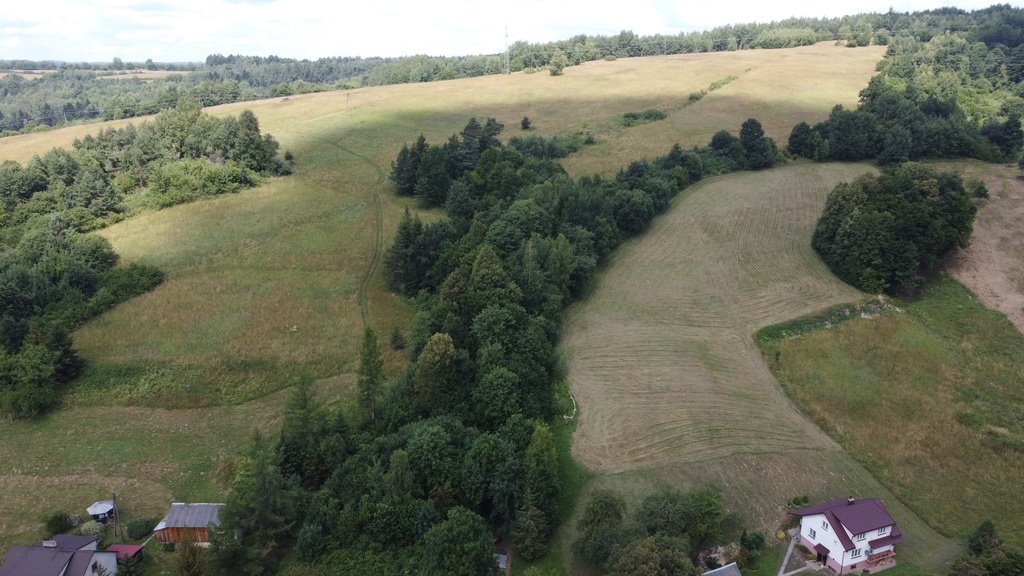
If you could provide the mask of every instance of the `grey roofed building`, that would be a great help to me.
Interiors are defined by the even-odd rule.
[[[205,528],[210,525],[220,525],[219,511],[225,505],[221,503],[172,503],[170,510],[165,518],[161,521],[156,530],[163,528]]]
[[[734,562],[724,566],[704,573],[703,576],[741,576],[740,570],[735,562]]]
[[[96,550],[98,543],[98,537],[79,535],[58,534],[53,536],[50,541],[55,542],[58,549],[68,551],[87,550]],[[43,547],[47,546],[44,541]]]
[[[91,550],[82,550],[70,551],[52,547],[33,546],[31,547],[13,547],[9,550],[4,562],[0,569],[0,576],[92,576],[101,566],[111,575],[117,574],[116,553]]]
[[[3,564],[0,568],[0,576],[58,576],[63,573],[73,556],[74,552],[54,548],[32,547],[11,547],[8,552]]]

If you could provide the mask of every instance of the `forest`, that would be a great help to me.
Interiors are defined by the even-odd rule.
[[[502,73],[507,69],[504,55],[373,57],[328,57],[315,60],[300,60],[280,57],[210,54],[202,64],[126,63],[117,60],[102,64],[41,62],[0,60],[0,71],[53,70],[30,81],[14,73],[0,78],[0,136],[90,120],[107,120],[152,114],[176,105],[183,98],[196,98],[205,106],[263,98],[354,87],[434,81]],[[1024,76],[1024,10],[1006,5],[996,5],[972,12],[949,8],[910,13],[863,14],[836,18],[791,18],[774,22],[731,25],[698,32],[642,36],[626,30],[616,35],[577,35],[561,41],[543,43],[515,42],[509,46],[508,71],[533,71],[552,65],[553,59],[571,65],[602,59],[753,49],[785,48],[835,40],[852,47],[872,44],[895,45],[897,50],[904,51],[943,37],[948,31],[967,48],[953,47],[976,57],[967,74],[975,80],[982,77],[1008,93],[1020,96],[1018,86]],[[110,73],[133,68],[182,72],[159,79],[121,78]],[[995,107],[970,113],[968,120],[984,124],[1005,119],[1006,112]],[[941,65],[951,64],[946,58],[964,60],[945,47],[938,56]],[[992,52],[977,57],[979,43]],[[988,91],[983,84],[975,89]],[[916,62],[908,56],[903,62]]]
[[[259,183],[264,175],[288,174],[291,165],[277,157],[278,144],[272,136],[261,133],[255,116],[246,110],[237,117],[217,119],[203,113],[197,100],[182,100],[177,107],[160,113],[153,121],[118,129],[106,129],[76,141],[72,149],[53,149],[23,165],[9,160],[0,164],[0,314],[0,413],[23,418],[35,416],[59,403],[61,388],[78,374],[83,366],[71,345],[70,332],[84,322],[119,303],[150,290],[162,281],[162,271],[143,265],[116,266],[118,258],[107,240],[90,232],[147,208],[160,208],[206,196],[234,192]]]
[[[481,123],[475,118],[443,144],[430,144],[422,137],[401,149],[390,174],[399,194],[417,197],[420,205],[442,207],[448,218],[427,224],[407,211],[385,258],[385,277],[394,290],[415,300],[418,312],[409,330],[391,335],[392,345],[406,346],[411,362],[388,386],[382,380],[379,342],[373,330],[365,331],[358,374],[358,418],[350,422],[341,409],[326,409],[311,397],[308,383],[300,383],[289,404],[279,438],[255,437],[226,502],[221,533],[212,550],[212,562],[224,572],[255,574],[273,571],[291,548],[297,572],[312,565],[321,574],[351,573],[477,575],[494,571],[493,538],[507,539],[527,560],[543,556],[559,520],[560,479],[553,433],[546,422],[559,412],[553,393],[557,371],[553,349],[563,308],[585,291],[601,261],[623,240],[643,231],[679,190],[708,175],[748,167],[769,167],[781,156],[755,119],[747,120],[738,137],[723,131],[714,138],[718,145],[686,151],[677,146],[654,161],[635,161],[612,178],[589,177],[573,180],[548,154],[554,143],[502,145],[502,124],[491,118]],[[675,540],[654,551],[691,568],[697,553],[720,535],[721,494],[709,488],[698,500],[693,523],[670,537],[680,539],[690,530],[692,541]],[[599,565],[609,557],[580,552]]]

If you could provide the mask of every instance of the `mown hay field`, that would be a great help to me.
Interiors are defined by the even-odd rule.
[[[965,538],[985,519],[993,519],[1002,538],[1017,546],[1024,542],[1024,501],[1021,497],[1021,480],[1024,476],[1024,391],[1019,384],[1024,377],[1024,336],[999,312],[990,310],[962,285],[947,277],[926,288],[918,298],[881,314],[858,315],[829,329],[818,329],[797,337],[766,340],[765,353],[777,376],[792,399],[931,525],[954,537]]]
[[[564,162],[572,174],[612,173],[633,159],[664,153],[673,143],[704,144],[722,127],[735,131],[747,117],[760,118],[768,134],[784,142],[793,123],[824,119],[834,104],[855,105],[884,50],[878,47],[855,49],[821,45],[795,49],[598,61],[567,69],[561,78],[538,73],[321,93],[229,105],[208,110],[218,115],[253,109],[265,131],[274,134],[297,159],[296,174],[241,193],[136,216],[102,231],[125,261],[156,265],[167,273],[166,283],[94,320],[75,333],[75,343],[90,365],[86,376],[70,390],[66,406],[40,423],[4,423],[0,482],[28,477],[37,480],[31,490],[0,495],[0,509],[25,521],[0,527],[0,544],[27,540],[49,503],[81,507],[81,501],[102,496],[118,483],[105,477],[148,483],[122,493],[128,501],[183,499],[213,498],[221,492],[210,470],[241,447],[253,426],[275,427],[279,421],[274,410],[261,408],[300,369],[318,378],[328,378],[328,397],[345,397],[347,388],[329,383],[352,379],[364,320],[383,336],[411,319],[412,306],[384,289],[379,260],[408,201],[395,198],[385,175],[400,146],[422,134],[435,143],[461,128],[470,116],[493,116],[506,124],[505,137],[520,134],[519,119],[530,116],[536,133],[549,135],[589,130],[598,142]],[[99,129],[99,124],[0,139],[0,158],[21,161]],[[107,430],[130,431],[137,448],[110,451],[101,461],[69,459],[46,447],[46,437],[77,438],[82,451],[102,451]],[[658,452],[642,441],[618,464],[594,464],[608,482],[649,470],[643,452]],[[218,416],[238,422],[232,433],[210,429],[184,444],[211,461],[162,447]],[[671,468],[680,449],[664,446],[662,467],[669,482],[685,472],[706,480],[715,476],[688,465]],[[625,112],[665,109],[668,119],[625,129],[618,122]],[[738,78],[690,105],[687,96],[730,74]],[[808,309],[800,305],[767,303],[773,321]],[[176,420],[164,435],[149,437],[150,424],[167,415]],[[394,372],[405,362],[402,353],[388,351],[388,367]],[[755,353],[748,342],[734,351],[743,363]],[[773,434],[777,445],[795,434],[786,427]],[[724,353],[743,337],[728,336],[717,352]],[[793,426],[786,417],[768,416],[762,422]],[[757,495],[749,503],[766,506],[776,498]],[[752,481],[757,473],[753,467],[738,482]],[[772,490],[789,495],[789,486],[774,485]],[[711,448],[709,454],[729,454],[729,449]],[[147,464],[160,459],[159,474]],[[715,363],[734,364],[731,355]]]
[[[785,520],[784,502],[800,494],[819,499],[851,496],[883,498],[908,537],[900,552],[904,559],[933,568],[954,553],[956,547],[925,524],[837,444],[792,406],[769,370],[752,338],[757,329],[863,296],[833,276],[810,247],[810,236],[828,193],[837,183],[874,170],[866,164],[798,164],[762,172],[734,174],[705,181],[685,192],[644,235],[616,251],[589,298],[569,310],[562,345],[570,386],[581,408],[572,451],[579,461],[599,473],[593,485],[615,487],[637,497],[663,483],[689,488],[709,480],[725,488],[727,500],[755,526],[771,531]]]

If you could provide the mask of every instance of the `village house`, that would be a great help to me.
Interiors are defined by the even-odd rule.
[[[117,558],[115,552],[97,550],[98,539],[94,537],[66,535],[58,535],[35,546],[10,548],[0,570],[0,576],[93,576],[101,574],[115,576],[117,572]]]
[[[154,529],[155,538],[160,542],[180,544],[185,541],[187,535],[193,543],[202,546],[208,546],[210,542],[208,530],[208,526],[216,526],[220,525],[219,512],[224,505],[220,503],[172,503],[170,510],[166,517],[158,523]]]
[[[702,576],[742,576],[737,563],[734,562],[719,568],[704,572]]]
[[[902,535],[895,522],[879,499],[858,499],[851,498],[834,500],[790,512],[800,518],[800,543],[815,554],[817,561],[833,570],[838,575],[880,571],[895,565],[894,544],[900,540]]]

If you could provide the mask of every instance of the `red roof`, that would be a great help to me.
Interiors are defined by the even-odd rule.
[[[142,552],[143,546],[138,545],[120,544],[114,544],[107,547],[105,551],[110,552],[115,552],[118,560],[133,557]]]
[[[802,517],[823,514],[830,524],[833,530],[846,550],[851,550],[857,547],[847,534],[846,530],[855,535],[863,533],[883,527],[893,526],[893,532],[899,532],[895,527],[895,522],[889,514],[879,499],[838,499],[792,511],[791,514]]]

